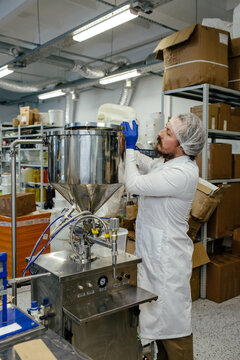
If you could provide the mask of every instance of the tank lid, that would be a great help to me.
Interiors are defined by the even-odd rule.
[[[66,124],[64,128],[67,130],[87,129],[108,129],[117,130],[121,130],[124,128],[121,126],[116,124],[99,122],[73,122],[75,123]]]

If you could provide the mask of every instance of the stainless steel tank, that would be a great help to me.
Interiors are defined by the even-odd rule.
[[[121,131],[121,126],[111,124],[95,123],[76,123],[68,125],[64,130],[58,130],[47,132],[48,154],[48,171],[49,183],[67,200],[72,204],[76,204],[78,211],[88,210],[94,213],[122,186],[125,154],[125,136]]]

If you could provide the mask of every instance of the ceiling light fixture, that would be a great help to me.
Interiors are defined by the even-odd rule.
[[[138,17],[138,12],[130,7],[130,3],[96,20],[92,22],[87,25],[80,28],[75,32],[73,36],[73,40],[80,42],[85,41],[85,40],[95,36],[106,31]]]
[[[141,75],[141,70],[139,69],[134,69],[127,71],[119,73],[118,73],[108,76],[101,78],[99,81],[100,84],[104,85],[115,82],[125,80],[131,78],[136,77]]]
[[[8,65],[6,65],[0,68],[0,78],[4,77],[12,73],[13,71],[14,73],[14,70],[9,68]]]
[[[66,95],[65,91],[64,93],[60,88],[59,90],[55,90],[50,92],[48,92],[38,95],[38,98],[41,100],[49,99],[52,98]]]

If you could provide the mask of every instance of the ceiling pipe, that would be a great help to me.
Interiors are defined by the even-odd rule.
[[[38,92],[44,89],[55,86],[63,82],[62,81],[62,80],[58,78],[52,78],[52,79],[39,82],[36,83],[38,84],[28,83],[21,83],[12,81],[4,80],[0,80],[0,88],[6,90],[14,92],[25,93],[31,93]]]
[[[118,69],[122,66],[125,65],[129,65],[130,61],[127,57],[123,56],[118,56],[112,59],[112,64],[106,63],[102,65],[93,67],[89,65],[79,65],[76,63],[73,69],[73,71],[78,73],[82,76],[86,78],[92,79],[101,78]]]

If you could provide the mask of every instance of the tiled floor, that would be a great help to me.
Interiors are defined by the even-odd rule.
[[[194,340],[194,356],[195,360],[240,360],[240,295],[234,298],[219,304],[208,300],[199,299],[193,302],[193,308],[192,317]],[[23,286],[18,289],[18,306],[26,311],[29,306],[30,308],[30,286]]]

